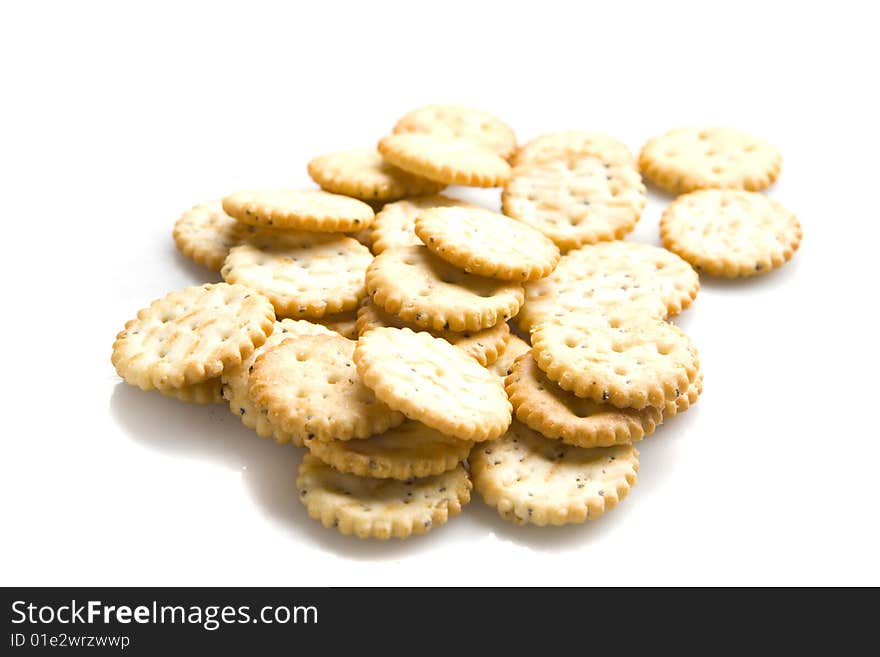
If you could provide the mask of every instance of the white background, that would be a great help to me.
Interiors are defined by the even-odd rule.
[[[866,14],[867,3],[836,2],[821,10],[810,3],[557,3],[338,3],[145,4],[139,12],[126,3],[3,3],[0,13],[0,186],[2,193],[3,354],[2,527],[0,583],[124,585],[613,584],[880,584],[877,475],[880,446],[878,423],[878,131],[876,18]],[[648,136],[682,124],[732,124],[769,138],[785,155],[782,177],[769,193],[798,213],[805,230],[804,246],[789,265],[765,278],[731,284],[706,280],[694,307],[678,319],[700,348],[706,389],[698,405],[642,443],[640,481],[624,504],[594,524],[557,529],[517,528],[504,522],[476,496],[462,515],[429,535],[400,543],[359,542],[309,521],[293,490],[299,451],[258,439],[222,406],[195,407],[121,385],[108,360],[114,335],[139,308],[170,290],[217,277],[175,253],[170,229],[183,209],[242,187],[309,184],[304,165],[314,154],[377,141],[405,111],[424,102],[461,102],[493,111],[512,125],[522,140],[559,128],[609,131],[637,150]],[[659,215],[670,199],[654,191],[633,239],[657,243]],[[497,206],[498,190],[471,196]]]

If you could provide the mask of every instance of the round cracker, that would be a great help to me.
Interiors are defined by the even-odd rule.
[[[503,121],[487,112],[459,105],[443,104],[433,104],[418,108],[408,113],[398,121],[393,130],[394,134],[406,134],[410,133],[431,135],[445,139],[463,139],[472,141],[492,151],[504,159],[510,158],[516,150],[516,137],[514,131]]]
[[[372,229],[372,251],[377,255],[390,248],[402,246],[417,246],[423,244],[415,232],[415,219],[426,209],[437,207],[476,207],[472,204],[442,195],[428,196],[403,200],[385,205],[377,214]]]
[[[590,155],[598,155],[608,160],[634,166],[637,161],[627,146],[613,137],[601,133],[581,130],[570,130],[545,134],[533,139],[518,150],[511,162],[515,166],[523,164],[539,163],[569,158],[573,156]]]
[[[523,291],[521,284],[491,279],[466,273],[435,256],[424,246],[392,248],[377,256],[366,270],[366,289],[372,300],[386,311],[420,327],[446,331],[478,331],[506,321],[516,315],[522,303]]]
[[[552,275],[525,285],[525,302],[516,320],[523,330],[529,331],[548,318],[561,317],[569,313],[584,310],[599,312],[608,310],[617,312],[623,308],[633,312],[663,318],[677,314],[691,305],[699,289],[699,277],[690,265],[680,257],[663,248],[633,242],[615,241],[586,246],[563,255]]]
[[[453,469],[467,457],[473,443],[448,436],[417,422],[408,421],[383,433],[363,440],[322,442],[312,441],[308,443],[310,452],[338,471],[365,477],[388,478],[403,480],[434,475]]]
[[[286,339],[303,335],[333,335],[332,331],[324,326],[303,320],[284,319],[275,322],[273,330],[264,344],[259,347],[239,365],[225,370],[221,378],[222,387],[221,391],[222,397],[228,404],[231,412],[240,419],[245,426],[255,429],[257,435],[264,438],[273,437],[279,443],[292,443],[297,446],[302,446],[303,442],[298,435],[293,435],[275,426],[271,423],[265,410],[259,409],[250,398],[248,380],[255,361],[260,354],[276,346]]]
[[[749,277],[766,273],[781,266],[790,260],[799,246],[802,238],[802,229],[795,215],[779,203],[758,193],[736,190],[701,190],[684,195],[675,200],[664,212],[660,225],[661,240],[665,247],[693,265],[697,271],[728,278]]]
[[[524,353],[515,362],[505,382],[505,387],[517,419],[547,438],[559,439],[566,443],[585,448],[606,446],[636,442],[651,434],[662,421],[663,415],[660,409],[648,406],[640,410],[627,408],[621,409],[607,403],[597,403],[565,391],[549,379],[538,367],[530,353]]]
[[[510,423],[511,406],[503,389],[492,375],[474,360],[444,340],[435,338],[424,332],[414,332],[408,329],[376,328],[365,333],[358,341],[354,358],[363,381],[388,406],[447,435],[470,441],[486,441],[501,435]]]
[[[280,229],[331,232],[343,232],[356,231],[369,227],[374,219],[374,211],[369,205],[356,199],[319,190],[275,189],[263,189],[238,192],[225,197],[222,201],[224,211],[239,221],[252,225]]]
[[[221,274],[227,282],[245,285],[258,291],[270,299],[278,315],[299,318],[307,317],[318,318],[355,309],[365,293],[364,280],[365,273],[373,258],[369,250],[352,238],[341,235],[304,232],[292,232],[282,235],[267,235],[261,232],[243,244],[232,249],[221,270]]]
[[[656,185],[672,193],[677,194],[708,188],[728,188],[758,191],[768,187],[777,177],[781,167],[782,157],[777,149],[765,141],[738,129],[727,127],[692,127],[672,130],[649,140],[642,149],[639,159],[639,167],[648,179]]]
[[[367,298],[358,310],[357,327],[357,334],[361,335],[374,328],[381,327],[408,328],[414,331],[427,331],[434,337],[444,339],[474,358],[483,366],[488,366],[495,362],[501,352],[505,349],[505,345],[510,335],[510,330],[507,322],[500,322],[490,328],[472,332],[458,332],[423,329],[417,326],[409,324],[398,317],[390,314],[378,307]]]
[[[310,517],[320,521],[326,528],[335,527],[343,534],[366,538],[388,539],[392,537],[404,539],[413,534],[423,534],[447,522],[449,518],[460,514],[462,506],[469,502],[472,485],[464,468],[460,466],[438,475],[405,481],[360,477],[339,472],[328,466],[315,456],[307,453],[301,463],[296,483],[300,499],[306,507]]]
[[[531,281],[546,276],[555,268],[560,256],[559,250],[553,242],[536,230],[501,214],[478,208],[447,207],[424,210],[415,221],[415,233],[435,255],[466,272],[501,280]]]
[[[582,523],[599,517],[626,497],[636,482],[639,465],[637,451],[631,444],[586,449],[547,439],[515,420],[506,434],[497,440],[474,446],[469,461],[475,487],[488,505],[495,507],[503,518],[519,525],[529,523],[540,526]]]
[[[404,418],[381,402],[361,380],[352,359],[356,342],[335,335],[300,335],[286,340],[257,356],[248,380],[249,396],[258,409],[266,412],[271,424],[303,441],[364,439],[400,424]]]
[[[664,321],[636,316],[612,317],[582,313],[573,313],[560,320],[543,323],[532,332],[532,355],[541,370],[564,390],[598,403],[609,403],[620,408],[642,409],[647,406],[663,408],[667,402],[678,398],[695,379],[699,366],[697,351],[686,334],[677,327]]]
[[[457,139],[447,139],[425,134],[396,134],[382,138],[377,147],[383,158],[399,168],[414,174],[440,183],[478,187],[496,187],[504,185],[510,176],[510,166],[505,160],[491,151],[469,140]]]
[[[314,158],[307,165],[309,176],[323,189],[329,192],[357,198],[366,201],[395,201],[406,197],[438,193],[445,185],[406,172],[386,162],[375,148],[359,148],[328,154]]]
[[[264,342],[272,329],[275,318],[272,306],[268,299],[244,286],[219,283],[190,287],[169,294],[141,310],[116,337],[111,360],[118,374],[128,383],[144,389],[178,389],[218,377],[225,369],[238,364]]]
[[[620,239],[633,230],[646,203],[646,190],[637,171],[631,164],[600,155],[579,154],[560,159],[519,165],[514,169],[502,195],[502,207],[505,214],[531,226],[551,239],[564,251],[597,242]]]

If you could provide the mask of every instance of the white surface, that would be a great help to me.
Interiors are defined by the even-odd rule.
[[[877,175],[876,22],[859,3],[837,2],[828,12],[786,3],[677,4],[557,3],[544,1],[516,8],[472,2],[418,9],[377,3],[223,7],[178,3],[136,11],[119,3],[4,3],[0,13],[0,179],[3,187],[4,369],[1,584],[250,584],[254,585],[467,584],[879,584],[876,474],[880,448],[877,409]],[[346,539],[308,519],[293,490],[299,451],[258,439],[223,407],[193,407],[122,385],[108,362],[114,335],[141,306],[175,288],[217,278],[176,253],[170,235],[177,214],[197,202],[256,185],[307,184],[305,164],[312,155],[378,140],[408,108],[439,99],[494,110],[527,139],[545,130],[582,127],[608,131],[637,149],[647,137],[676,125],[730,123],[771,139],[785,154],[782,177],[769,193],[799,213],[806,237],[792,264],[766,278],[736,283],[705,282],[695,305],[679,319],[700,349],[706,380],[701,402],[642,444],[640,481],[623,505],[593,525],[546,530],[508,526],[476,496],[462,516],[424,538],[382,544]],[[633,239],[656,243],[658,218],[669,198],[654,192]],[[498,191],[475,195],[497,205]]]

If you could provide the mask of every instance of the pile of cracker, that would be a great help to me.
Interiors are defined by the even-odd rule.
[[[628,495],[640,466],[634,444],[697,401],[703,382],[697,350],[687,335],[667,320],[691,305],[700,287],[697,271],[731,277],[764,273],[790,259],[800,240],[800,225],[790,212],[757,192],[775,180],[781,163],[777,150],[759,139],[730,128],[678,129],[649,141],[637,161],[623,143],[607,135],[585,131],[553,132],[519,147],[513,129],[491,114],[460,106],[432,105],[407,113],[376,146],[316,157],[307,170],[320,188],[246,190],[191,208],[177,220],[173,236],[182,253],[222,275],[224,281],[175,291],[140,311],[117,336],[111,362],[127,383],[193,403],[223,403],[259,436],[308,450],[296,476],[298,495],[311,517],[346,534],[384,539],[425,533],[461,512],[474,487],[503,517],[517,524],[559,525],[596,519]],[[640,171],[653,183],[680,196],[669,207],[660,223],[664,248],[623,240],[640,218],[647,196]],[[440,193],[449,185],[503,188],[501,214]]]

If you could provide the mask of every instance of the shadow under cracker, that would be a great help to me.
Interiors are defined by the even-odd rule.
[[[730,294],[739,293],[744,291],[753,292],[775,291],[776,287],[786,286],[797,276],[800,262],[796,251],[792,259],[776,268],[770,270],[765,273],[749,277],[730,278],[707,275],[704,271],[699,274],[700,279],[701,291],[707,291],[711,293]],[[748,299],[742,299],[744,306],[748,303]]]
[[[204,266],[196,262],[185,255],[172,243],[168,248],[172,251],[176,266],[183,271],[192,281],[191,285],[199,285],[205,283],[214,283],[223,282],[223,279],[219,272],[210,268]]]
[[[501,517],[497,509],[485,503],[479,493],[473,493],[469,511],[470,515],[488,528],[499,538],[520,546],[543,552],[559,552],[560,548],[569,549],[588,548],[590,544],[599,539],[625,520],[627,506],[631,503],[629,499],[634,493],[637,485],[625,500],[599,518],[580,524],[571,524],[560,526],[549,525],[542,527],[530,524],[517,525]]]
[[[110,399],[110,413],[117,425],[130,440],[144,447],[175,457],[212,460],[240,472],[247,489],[262,512],[287,529],[294,540],[307,540],[339,555],[358,560],[371,561],[392,560],[430,547],[444,528],[440,527],[424,536],[414,536],[404,541],[393,539],[383,541],[346,536],[309,518],[305,506],[299,501],[295,483],[298,468],[305,450],[258,437],[254,431],[244,426],[229,410],[226,404],[197,405],[169,398],[156,391],[145,392],[121,382],[115,386]]]

